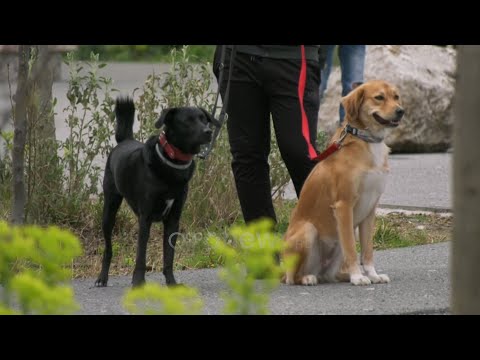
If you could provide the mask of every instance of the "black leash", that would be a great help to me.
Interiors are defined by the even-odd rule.
[[[221,110],[218,121],[219,125],[215,129],[211,141],[208,145],[202,152],[198,154],[198,157],[205,160],[211,152],[215,144],[216,140],[225,121],[226,111],[229,99],[230,85],[232,75],[232,71],[234,66],[234,59],[236,52],[236,46],[232,44],[232,48],[230,60],[230,65],[226,89]],[[223,80],[225,59],[226,53],[226,45],[222,45],[220,64],[219,70],[218,87],[215,103],[212,110],[212,117],[215,117],[215,113],[217,109],[218,102],[220,93],[220,88],[222,84]]]

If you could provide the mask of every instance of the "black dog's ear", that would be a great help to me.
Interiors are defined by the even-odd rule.
[[[207,118],[208,122],[212,123],[214,126],[219,127],[220,127],[220,122],[216,119],[208,112],[204,109],[202,108],[199,109],[204,113]]]
[[[164,124],[168,125],[168,124],[174,116],[177,109],[175,108],[171,108],[167,109],[164,109],[161,114],[158,120],[156,121],[155,126],[157,129],[161,128]]]

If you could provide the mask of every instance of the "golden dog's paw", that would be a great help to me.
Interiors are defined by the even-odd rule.
[[[388,275],[384,274],[378,274],[373,275],[369,275],[368,278],[370,279],[373,284],[382,283],[389,283],[390,281]]]
[[[312,275],[307,275],[302,277],[302,285],[311,286],[317,285],[318,281],[316,276]]]
[[[285,283],[287,285],[295,285],[295,277],[293,273],[288,271],[282,279],[282,283]]]
[[[364,273],[370,280],[373,284],[382,283],[386,283],[390,282],[388,275],[382,274],[377,274],[377,273],[373,265],[364,265],[363,267]]]
[[[371,284],[371,280],[368,277],[361,274],[355,274],[350,276],[350,282],[354,285],[369,285]]]
[[[284,283],[287,285],[295,285],[295,282],[293,278],[289,278],[287,277]]]

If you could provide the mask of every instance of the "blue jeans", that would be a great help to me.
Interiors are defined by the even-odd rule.
[[[364,69],[365,63],[366,45],[338,45],[338,52],[341,69],[342,93],[342,97],[347,95],[352,89],[352,84],[364,81]],[[331,70],[333,58],[334,50],[337,45],[325,45],[326,49],[326,65],[321,74],[320,97],[321,101],[327,86],[328,80]],[[345,115],[344,107],[340,104],[339,111],[339,121],[341,125]]]

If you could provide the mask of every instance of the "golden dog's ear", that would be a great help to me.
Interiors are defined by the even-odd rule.
[[[342,98],[341,102],[345,110],[345,113],[348,114],[350,119],[353,120],[357,119],[359,115],[359,111],[363,101],[364,97],[364,90],[361,86],[356,88],[352,91],[346,96]]]

